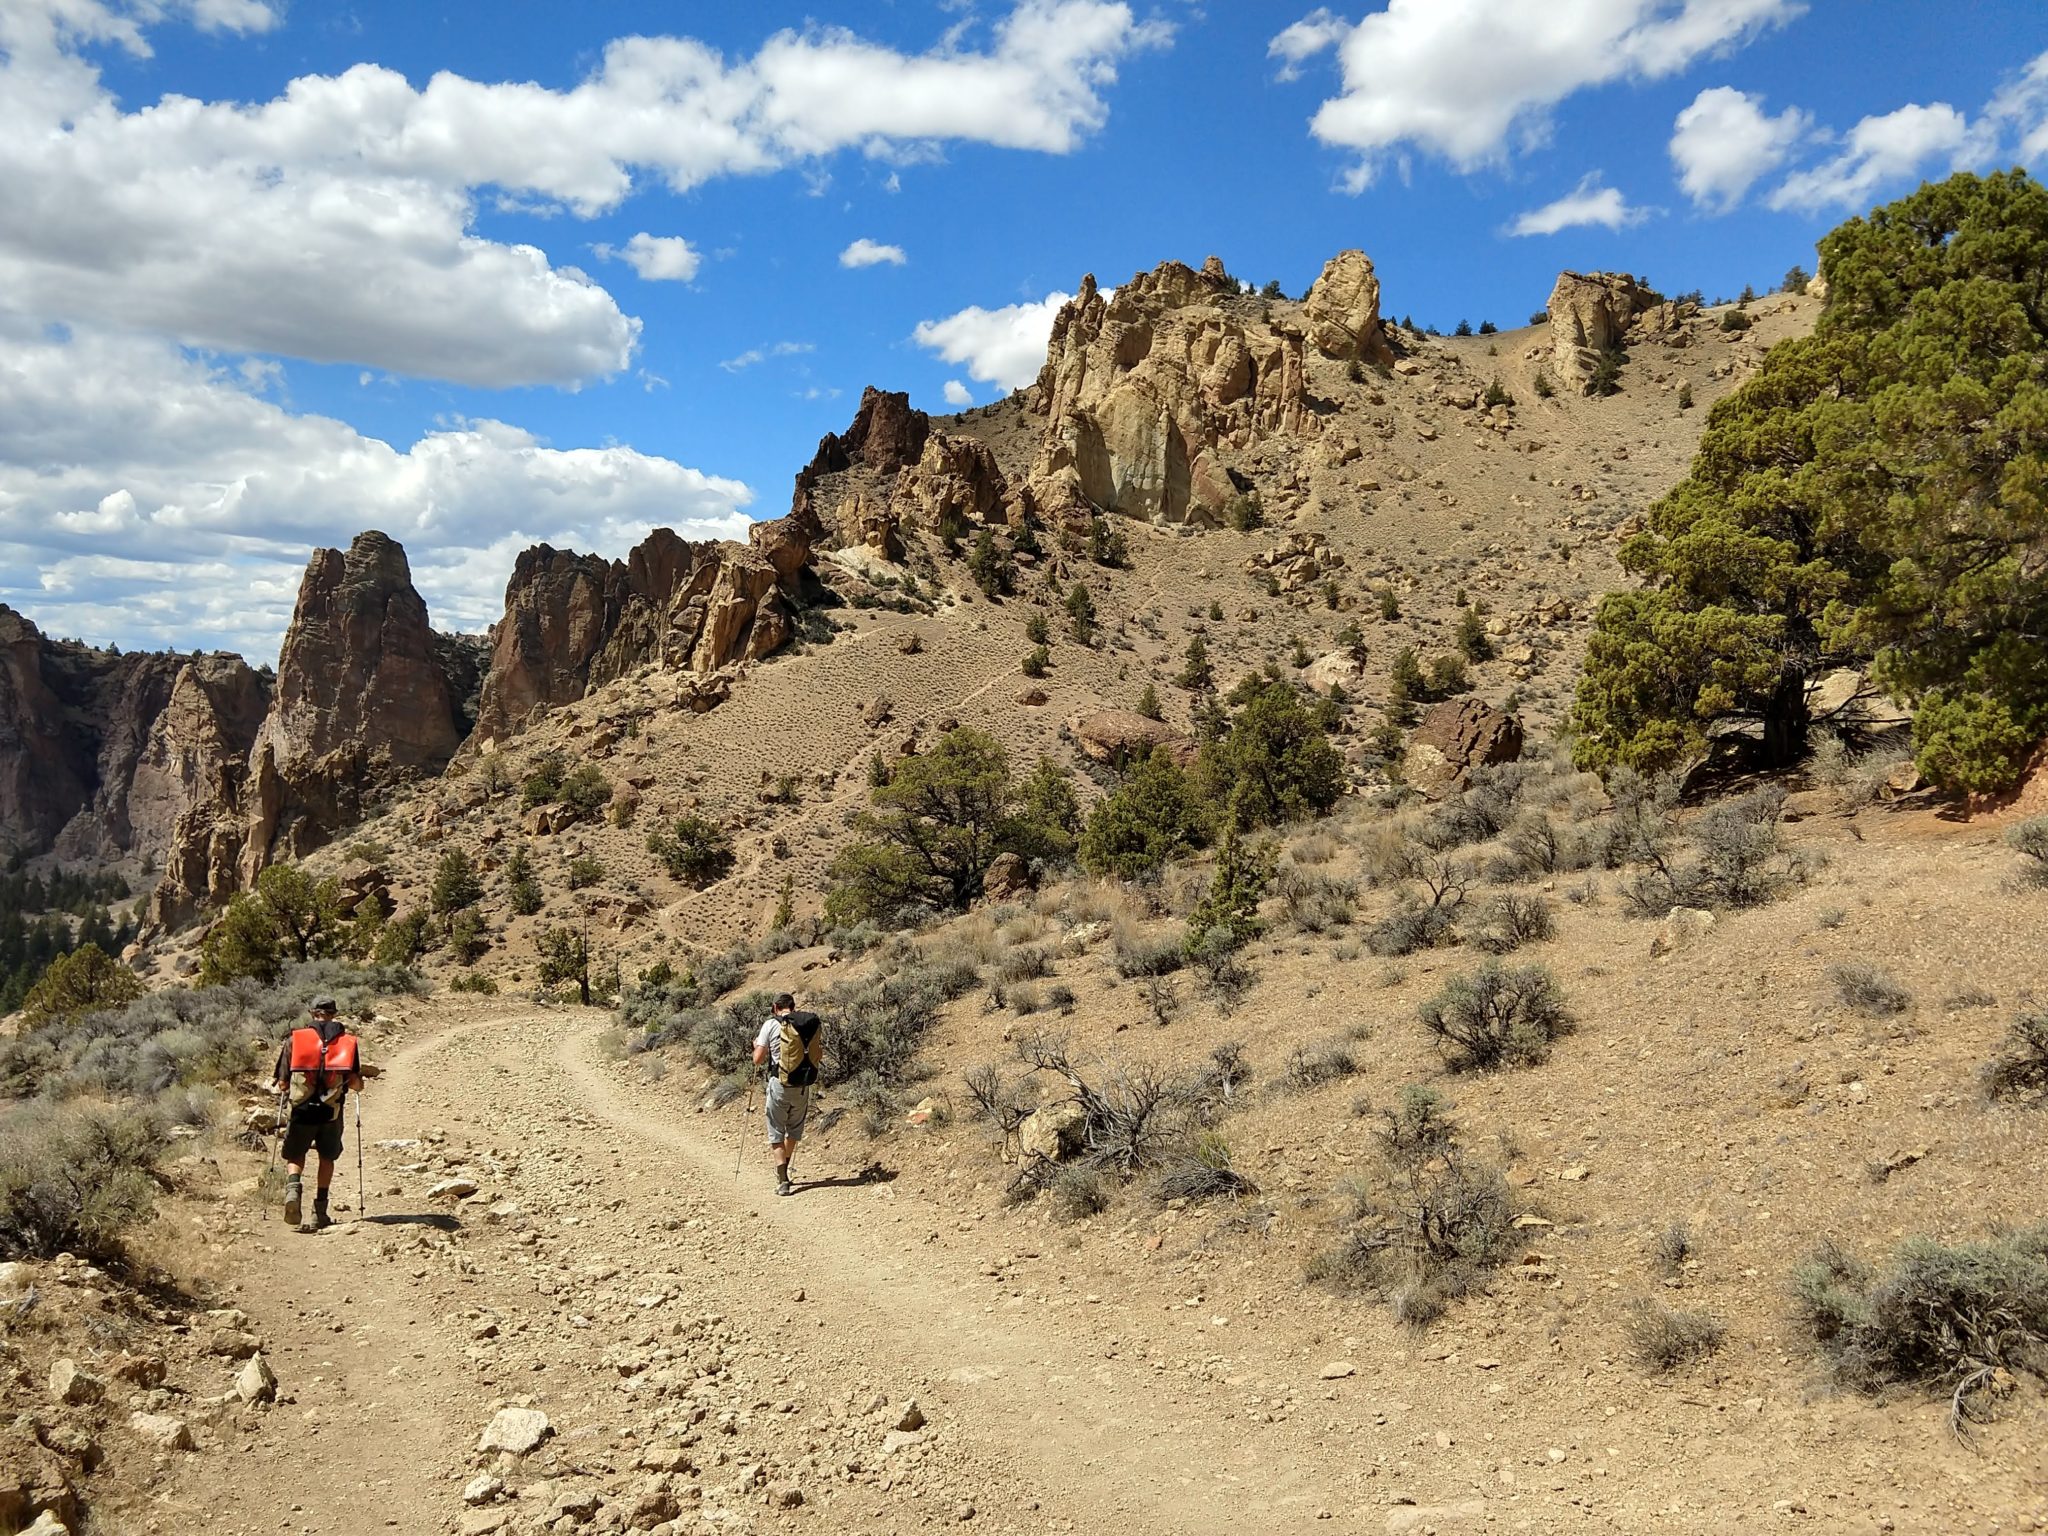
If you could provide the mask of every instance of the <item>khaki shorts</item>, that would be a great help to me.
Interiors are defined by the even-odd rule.
[[[801,1140],[813,1091],[813,1084],[787,1085],[771,1077],[765,1086],[764,1105],[768,1139],[771,1144]]]

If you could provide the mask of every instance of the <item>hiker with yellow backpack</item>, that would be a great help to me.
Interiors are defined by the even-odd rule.
[[[793,996],[784,992],[775,999],[771,1017],[764,1022],[754,1042],[753,1063],[767,1069],[764,1108],[778,1196],[794,1193],[790,1169],[820,1077],[824,1047],[822,1022],[816,1014],[796,1010]]]

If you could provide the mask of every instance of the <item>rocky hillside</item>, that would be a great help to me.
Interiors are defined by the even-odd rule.
[[[1316,684],[1370,705],[1401,650],[1443,651],[1462,606],[1482,605],[1495,659],[1476,675],[1480,695],[1515,703],[1536,727],[1557,717],[1593,599],[1617,581],[1610,536],[1682,473],[1708,406],[1776,339],[1808,328],[1819,301],[1782,295],[1749,306],[1744,330],[1620,276],[1561,275],[1543,324],[1487,336],[1430,338],[1386,322],[1372,263],[1356,250],[1335,257],[1299,302],[1244,294],[1213,257],[1199,270],[1170,261],[1105,293],[1090,276],[1059,315],[1035,386],[957,417],[932,417],[877,389],[798,475],[789,516],[755,527],[749,544],[694,544],[659,529],[621,561],[538,546],[519,557],[488,644],[435,634],[399,546],[374,531],[312,557],[274,679],[229,656],[120,655],[50,642],[16,614],[0,620],[0,842],[27,853],[162,872],[147,910],[158,930],[184,925],[278,858],[300,858],[390,805],[414,826],[444,817],[477,793],[457,782],[408,800],[409,791],[502,751],[622,755],[627,788],[658,812],[709,803],[735,822],[749,876],[810,886],[858,793],[870,754],[913,749],[920,733],[956,717],[985,725],[1020,754],[1072,753],[1066,722],[1134,702],[1147,681],[1168,684],[1189,639],[1200,633],[1225,674],[1306,654]],[[1051,592],[1079,579],[1099,609],[1100,643],[1059,647],[1036,686],[1015,675],[1034,617],[1065,626]],[[1015,590],[989,602],[962,558],[985,531]],[[821,790],[807,806],[762,808],[757,789],[795,776]],[[632,831],[614,852],[620,868],[643,866]],[[671,904],[659,882],[625,903]],[[721,921],[752,921],[720,898]]]

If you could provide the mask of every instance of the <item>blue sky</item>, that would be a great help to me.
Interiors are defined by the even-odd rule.
[[[473,629],[491,621],[515,550],[540,537],[619,555],[653,523],[727,537],[786,508],[791,476],[872,381],[938,412],[1028,380],[1054,305],[1085,271],[1111,284],[1162,259],[1220,255],[1236,275],[1301,293],[1332,252],[1357,245],[1377,263],[1387,312],[1435,324],[1525,321],[1562,267],[1631,269],[1669,291],[1770,285],[1839,219],[1950,170],[2048,160],[2048,12],[2039,4],[1810,0],[1397,0],[1323,8],[1236,0],[900,0],[893,4],[309,4],[251,0],[8,0],[0,6],[0,205],[20,211],[0,228],[0,597],[55,632],[132,645],[223,645],[271,657],[308,547],[379,525],[406,543],[437,621]]]

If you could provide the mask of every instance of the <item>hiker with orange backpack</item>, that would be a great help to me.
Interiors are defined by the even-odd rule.
[[[328,1212],[329,1189],[343,1142],[343,1109],[348,1093],[362,1090],[365,1073],[357,1038],[339,1019],[336,1003],[332,997],[319,997],[312,1003],[310,1023],[294,1029],[283,1045],[273,1073],[272,1091],[291,1100],[281,1149],[287,1170],[284,1219],[304,1233],[314,1233],[333,1224]],[[302,1221],[303,1168],[309,1150],[318,1154],[317,1179],[311,1217]]]
[[[824,1043],[822,1022],[816,1014],[796,1010],[793,996],[784,992],[775,999],[771,1017],[764,1022],[753,1044],[753,1063],[767,1069],[764,1108],[778,1196],[793,1194],[790,1163],[800,1141],[822,1068]]]

